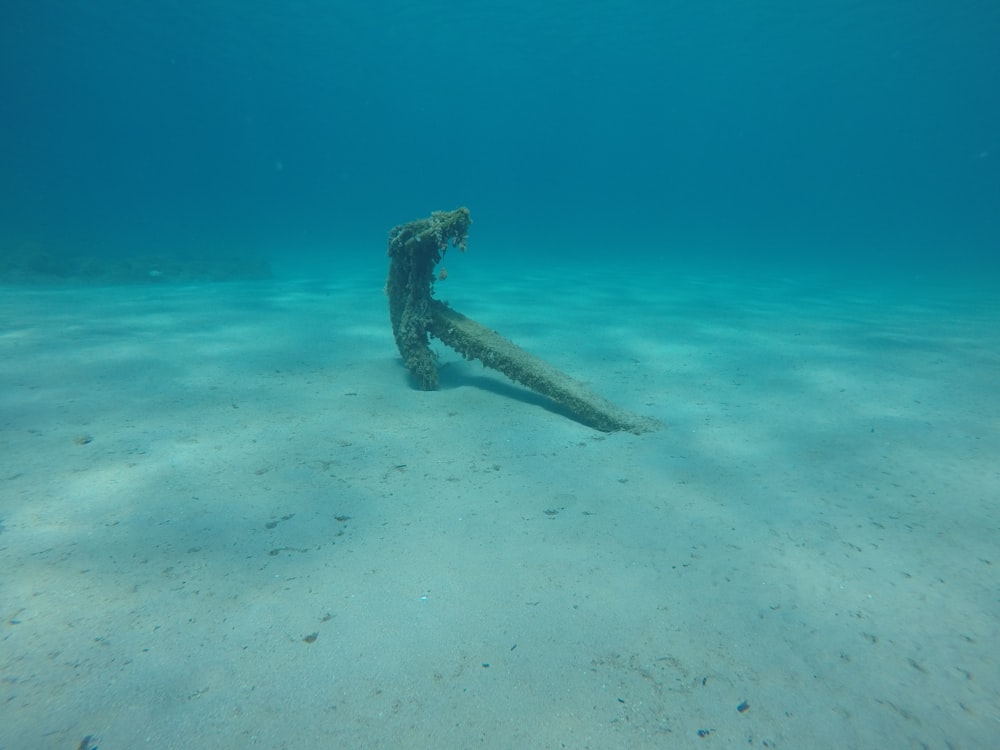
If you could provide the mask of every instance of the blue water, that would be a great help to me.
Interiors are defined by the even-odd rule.
[[[360,3],[130,2],[119,0],[59,3],[7,0],[0,11],[0,248],[43,247],[53,253],[240,252],[281,259],[382,254],[388,228],[436,210],[468,205],[474,214],[473,248],[540,248],[556,262],[614,251],[669,260],[694,253],[726,261],[784,261],[820,266],[872,261],[981,270],[995,263],[1000,231],[1000,3],[984,1],[878,0],[658,3],[641,0],[514,0],[502,3],[384,0]]]
[[[997,747],[1000,468],[1000,2],[964,0],[353,0],[2,0],[0,13],[0,750],[152,748],[822,748]],[[435,340],[442,388],[423,392],[399,359],[383,293],[387,233],[394,225],[465,204],[474,216],[466,256],[450,250],[439,297],[659,429],[639,435],[604,433]],[[224,284],[163,283],[259,277],[266,263],[274,281]]]

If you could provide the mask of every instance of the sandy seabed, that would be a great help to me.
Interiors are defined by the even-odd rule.
[[[850,284],[815,275],[534,269],[524,276],[481,269],[453,273],[438,294],[625,408],[663,420],[665,428],[642,435],[595,433],[479,365],[441,351],[442,390],[414,391],[394,349],[378,269],[325,278],[200,286],[0,288],[0,748],[577,748],[984,748],[1000,737],[1000,303],[987,293],[909,282]]]

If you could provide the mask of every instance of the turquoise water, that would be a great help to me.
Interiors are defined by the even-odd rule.
[[[707,748],[989,748],[1000,726],[996,541],[1000,532],[1000,296],[1000,4],[993,2],[710,2],[594,1],[143,2],[6,0],[0,21],[0,748]],[[424,392],[408,377],[392,336],[385,295],[387,233],[395,225],[465,204],[473,215],[467,254],[448,249],[437,296],[657,429],[641,434],[597,432],[557,405],[433,341],[442,387]]]
[[[669,262],[694,254],[715,259],[828,266],[909,265],[995,271],[1000,235],[1000,6],[991,2],[731,2],[673,3],[516,0],[504,3],[379,0],[368,3],[121,2],[47,4],[13,0],[0,9],[0,136],[5,159],[0,186],[0,242],[5,249],[42,248],[54,254],[244,253],[285,262],[321,257],[345,261],[368,248],[378,255],[389,227],[436,210],[468,205],[474,214],[476,247],[509,251],[530,243],[555,260],[622,252]]]

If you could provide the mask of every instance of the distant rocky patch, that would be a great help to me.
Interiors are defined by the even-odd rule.
[[[272,278],[272,272],[268,263],[261,258],[172,256],[165,254],[126,256],[107,256],[68,255],[36,248],[0,249],[0,283],[15,284],[158,284],[258,280]]]

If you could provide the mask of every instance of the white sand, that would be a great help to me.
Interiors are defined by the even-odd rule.
[[[656,278],[637,268],[550,275],[536,269],[498,274],[469,262],[440,287],[438,295],[631,410],[663,419],[670,427],[649,435],[599,434],[561,416],[505,380],[443,351],[442,391],[412,391],[394,349],[381,288],[383,270],[313,282],[142,288],[0,290],[0,749],[77,748],[87,734],[104,750],[115,748],[459,748],[988,747],[1000,728],[1000,553],[1000,307],[987,296],[911,285],[842,287],[814,277],[773,279],[690,271]]]

